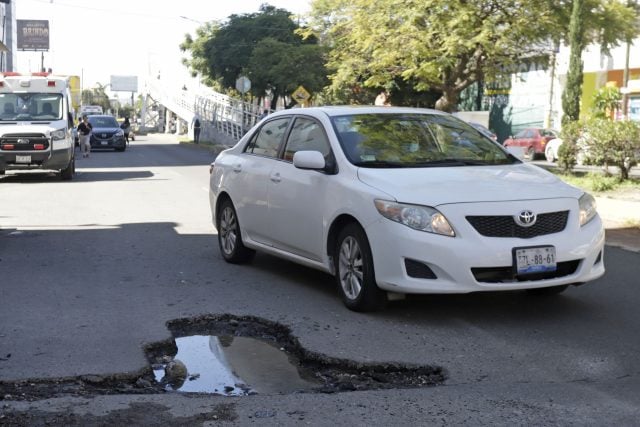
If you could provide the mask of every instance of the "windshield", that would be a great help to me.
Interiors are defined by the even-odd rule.
[[[88,118],[91,125],[95,128],[118,128],[119,126],[115,118],[111,116],[93,116],[89,115]]]
[[[44,121],[59,120],[63,119],[62,114],[62,95],[49,93],[4,93],[0,95],[0,121]]]
[[[483,136],[470,125],[452,116],[435,114],[360,114],[332,117],[342,148],[350,162],[357,166],[368,167],[418,167],[441,166],[492,165],[518,163],[516,158],[502,149],[499,145]]]

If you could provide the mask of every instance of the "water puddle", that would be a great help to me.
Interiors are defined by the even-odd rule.
[[[178,350],[175,356],[163,356],[163,363],[152,365],[156,381],[167,390],[208,393],[230,396],[245,396],[259,393],[274,394],[286,394],[312,390],[320,384],[303,379],[294,364],[298,362],[289,356],[284,350],[264,341],[248,337],[225,335],[221,336],[205,335],[194,335],[174,339]]]
[[[305,392],[324,393],[399,388],[425,387],[441,384],[447,376],[442,367],[429,365],[416,366],[393,363],[365,363],[331,357],[304,349],[288,327],[268,320],[250,316],[240,317],[229,315],[209,316],[177,319],[166,324],[175,338],[170,340],[148,344],[145,348],[155,379],[153,388],[165,391],[175,391],[191,393],[209,393],[230,396],[247,396],[257,394],[285,394]]]

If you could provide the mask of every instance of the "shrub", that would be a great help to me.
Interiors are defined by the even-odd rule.
[[[562,143],[558,150],[558,166],[565,172],[570,172],[577,163],[578,147],[578,139],[582,136],[584,129],[584,123],[576,121],[574,122],[570,122],[564,125],[561,131],[561,135]]]
[[[584,139],[590,162],[597,165],[602,165],[606,166],[613,165],[618,167],[620,172],[619,180],[627,180],[629,177],[629,170],[639,162],[640,158],[640,125],[631,121],[618,121],[614,122],[604,119],[595,119],[590,121],[586,130],[587,138]]]

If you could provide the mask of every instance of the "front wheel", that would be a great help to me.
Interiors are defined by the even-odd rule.
[[[370,247],[364,230],[354,222],[344,227],[339,233],[334,255],[336,279],[344,304],[353,311],[375,311],[384,308],[387,302],[387,294],[377,286]]]
[[[552,147],[547,147],[545,151],[545,156],[547,161],[551,163],[553,163],[555,160],[554,152]]]
[[[75,160],[76,159],[72,158],[69,164],[65,169],[61,170],[60,177],[61,175],[62,180],[72,180],[73,176],[75,173]]]
[[[527,154],[528,159],[531,161],[535,160],[535,157],[536,155],[534,147],[529,147],[526,152]]]
[[[218,241],[220,250],[223,257],[228,263],[241,263],[249,261],[254,256],[255,251],[245,247],[242,241],[240,225],[236,213],[235,209],[231,201],[227,199],[223,201],[217,216],[216,217],[216,227],[218,231]]]

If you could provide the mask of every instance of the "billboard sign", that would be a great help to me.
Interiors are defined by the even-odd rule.
[[[28,50],[49,51],[49,20],[16,20],[17,24],[17,46],[18,50]]]
[[[111,75],[110,83],[112,91],[137,92],[138,92],[138,80],[137,76],[121,76]]]

